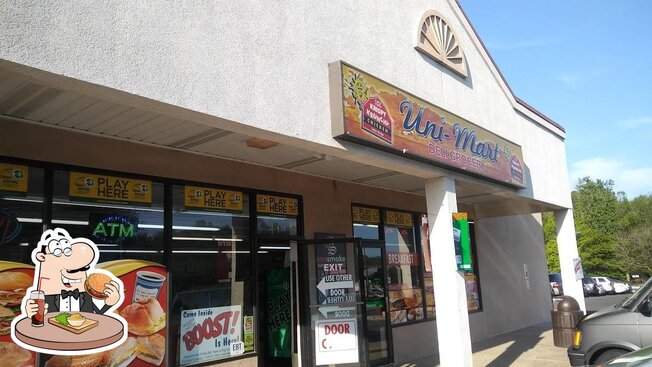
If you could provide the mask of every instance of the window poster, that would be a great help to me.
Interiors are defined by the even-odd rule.
[[[21,367],[34,366],[36,358],[36,353],[32,352],[17,345],[12,341],[10,334],[11,324],[15,317],[21,314],[21,303],[27,289],[32,286],[34,274],[34,266],[25,264],[5,261],[0,261],[0,366],[17,366]]]
[[[243,212],[243,193],[238,191],[223,190],[212,188],[192,186],[185,185],[184,188],[184,206],[188,209],[211,211]]]
[[[242,311],[240,305],[231,306],[182,310],[180,320],[180,333],[181,339],[179,355],[181,366],[206,362],[229,357],[232,355],[232,347],[242,342]]]
[[[257,205],[257,210],[259,214],[263,214],[279,216],[298,216],[299,212],[299,203],[298,199],[294,198],[285,197],[269,195],[263,195],[260,194],[256,195]]]
[[[152,201],[152,182],[147,180],[99,175],[75,172],[69,172],[69,196],[72,200],[129,204],[140,205],[151,205]]]
[[[267,317],[268,333],[268,352],[271,357],[291,357],[292,340],[291,321],[290,280],[290,268],[283,268],[281,269],[271,269],[266,272]]]
[[[102,353],[102,360],[106,361],[108,366],[117,365],[127,367],[167,367],[166,354],[166,341],[167,279],[166,268],[160,264],[142,260],[130,259],[124,259],[108,262],[98,263],[97,268],[109,271],[121,280],[124,285],[125,296],[124,303],[116,310],[128,323],[128,336],[124,344],[113,349]],[[77,367],[86,366],[89,358],[96,355],[80,356],[50,356],[42,355],[41,360],[45,361],[44,367],[52,367],[64,362],[66,367]]]
[[[27,192],[29,173],[29,169],[27,166],[12,164],[0,163],[0,194],[25,196]]]

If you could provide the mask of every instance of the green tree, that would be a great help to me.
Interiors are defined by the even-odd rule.
[[[626,197],[619,201],[617,209],[619,231],[616,236],[615,249],[622,266],[629,274],[652,274],[652,196],[646,195],[642,195],[637,197],[630,201]]]
[[[546,212],[542,214],[542,219],[544,234],[544,239],[546,255],[548,270],[550,272],[559,272],[560,268],[558,250],[556,238],[556,226],[553,212]]]
[[[589,177],[585,177],[578,180],[575,191],[571,192],[575,218],[589,227],[599,232],[609,235],[615,235],[617,228],[617,221],[616,212],[617,200],[616,195],[613,190],[614,180],[608,180],[604,181],[600,179],[594,181]]]
[[[593,180],[588,177],[579,179],[575,190],[571,193],[573,203],[576,234],[579,255],[582,260],[583,268],[586,275],[601,275],[615,277],[622,277],[624,273],[622,262],[616,253],[616,239],[624,219],[635,222],[631,217],[624,214],[630,211],[625,204],[621,205],[616,194],[613,189],[613,180]],[[556,227],[553,213],[543,213],[542,218],[548,268],[550,272],[559,271],[559,261],[556,237]],[[627,199],[622,194],[622,199]]]
[[[582,222],[581,218],[575,221],[578,251],[582,260],[582,264],[585,275],[602,275],[621,279],[624,274],[616,255],[613,236],[594,229]]]

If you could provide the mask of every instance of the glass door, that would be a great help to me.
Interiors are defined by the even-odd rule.
[[[383,243],[367,243],[363,242],[361,248],[361,277],[364,286],[363,297],[363,302],[366,309],[366,333],[367,347],[370,365],[374,366],[389,363],[393,360],[392,349],[391,330],[389,320],[386,267],[385,264],[385,251]]]
[[[295,283],[296,277],[295,262],[292,258],[292,250],[296,251],[296,241],[259,240],[257,248],[256,265],[258,292],[257,296],[258,335],[259,366],[268,367],[290,367],[294,366],[296,347],[294,332],[296,325],[296,319],[294,303],[296,299]]]

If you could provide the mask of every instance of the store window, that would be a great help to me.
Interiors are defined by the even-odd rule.
[[[434,293],[433,276],[429,242],[428,223],[428,219],[426,214],[420,214],[420,233],[421,245],[423,256],[423,264],[424,284],[425,294],[426,316],[428,318],[435,318],[435,302]]]
[[[65,229],[72,238],[83,237],[93,241],[99,250],[99,258],[96,267],[110,272],[121,280],[123,285],[124,300],[116,310],[128,323],[128,337],[138,338],[139,348],[149,345],[158,346],[148,350],[147,360],[161,365],[166,357],[164,347],[167,343],[168,272],[164,264],[164,184],[143,178],[117,174],[92,173],[82,170],[53,170],[52,216],[50,227]],[[62,363],[62,357],[41,354],[40,366]],[[143,323],[142,310],[148,310],[148,318]]]
[[[249,196],[242,192],[209,187],[187,186],[173,186],[173,195],[171,271],[173,280],[171,322],[172,326],[171,335],[180,335],[175,352],[177,365],[192,365],[231,357],[230,343],[244,341],[245,353],[253,352],[255,348],[253,341],[253,275],[249,219]],[[211,339],[207,344],[201,327],[207,318],[214,320],[207,336]]]
[[[473,271],[464,273],[467,301],[467,308],[470,313],[482,311],[479,276],[476,245],[474,227],[474,223],[470,221],[469,226],[472,256],[472,265]],[[421,214],[421,244],[423,251],[424,276],[426,303],[426,318],[435,318],[435,306],[434,291],[432,273],[431,257],[428,236],[428,220],[426,214]]]
[[[422,282],[419,272],[419,259],[412,215],[411,213],[392,211],[386,210],[384,218],[384,227],[388,284],[390,307],[390,318],[393,325],[424,319]]]
[[[365,239],[378,240],[380,239],[379,225],[380,223],[380,210],[375,208],[370,208],[355,206],[352,207],[353,231],[353,236]]]
[[[43,227],[43,192],[44,170],[40,168],[31,167],[24,165],[6,163],[0,162],[0,260],[26,264],[31,264],[31,252],[40,239]]]
[[[271,195],[257,194],[256,197],[257,221],[257,234],[267,236],[296,236],[298,232],[299,199],[294,198],[284,197]]]
[[[54,187],[52,213],[52,227],[59,227],[67,230],[72,237],[84,237],[93,241],[100,249],[100,262],[124,259],[135,259],[146,260],[161,264],[163,263],[164,192],[163,184],[144,179],[82,172],[55,170],[54,175]]]

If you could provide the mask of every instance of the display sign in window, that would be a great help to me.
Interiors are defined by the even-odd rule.
[[[210,361],[229,357],[238,353],[232,348],[242,342],[242,311],[240,305],[234,306],[206,308],[183,310],[180,316],[180,334],[181,338],[180,357],[180,365],[182,366]]]
[[[27,193],[29,177],[29,167],[21,165],[0,163],[0,194],[13,194],[23,196]]]
[[[227,211],[242,212],[243,208],[243,193],[239,191],[222,190],[211,188],[185,185],[184,188],[184,203],[186,208],[191,209],[202,210]]]
[[[380,213],[379,209],[369,208],[356,206],[352,206],[352,216],[353,222],[369,224],[380,224]]]
[[[74,172],[69,172],[69,195],[71,199],[85,201],[143,204],[148,205],[152,203],[152,181],[146,180],[108,176]]]
[[[269,195],[262,195],[256,195],[257,201],[257,210],[259,214],[265,214],[287,216],[298,216],[299,212],[298,203],[298,199],[294,198],[285,197]]]

